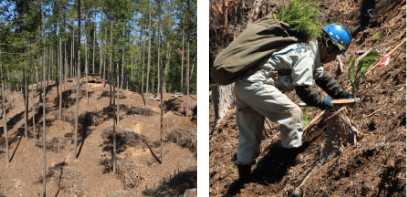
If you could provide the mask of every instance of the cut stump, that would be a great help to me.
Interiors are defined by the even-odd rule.
[[[324,149],[322,153],[322,159],[325,160],[323,164],[330,161],[335,157],[339,155],[343,152],[343,148],[349,145],[356,145],[359,132],[351,123],[350,119],[346,115],[347,112],[346,107],[342,107],[336,112],[326,120],[327,124],[327,138],[326,143]]]
[[[313,168],[309,171],[307,173],[300,185],[293,191],[293,194],[301,194],[300,188],[305,184],[307,180],[316,169],[338,156],[343,152],[343,148],[349,145],[356,145],[357,141],[356,142],[359,132],[352,124],[350,120],[347,116],[347,112],[346,107],[342,107],[332,115],[326,119],[327,125],[327,138],[324,149],[323,149],[321,158]]]

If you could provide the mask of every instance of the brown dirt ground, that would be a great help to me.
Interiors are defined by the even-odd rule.
[[[197,166],[196,149],[192,151],[180,143],[164,139],[163,158],[163,166],[159,163],[161,159],[160,134],[160,101],[148,100],[148,105],[155,111],[152,116],[134,115],[133,113],[127,114],[129,108],[143,105],[143,98],[139,93],[123,90],[119,91],[128,97],[120,100],[120,128],[129,129],[136,133],[140,140],[123,143],[118,142],[117,152],[119,174],[112,174],[112,144],[103,140],[102,131],[113,123],[111,108],[108,108],[109,102],[109,97],[102,97],[102,84],[89,83],[89,106],[88,111],[99,113],[99,117],[86,119],[88,121],[80,121],[78,135],[78,162],[73,163],[74,116],[70,117],[70,112],[75,112],[75,102],[76,96],[75,89],[76,79],[72,81],[64,84],[65,99],[63,111],[66,114],[62,120],[58,120],[58,111],[56,86],[50,86],[47,92],[46,132],[47,136],[47,195],[52,196],[104,196],[108,195],[113,196],[160,196],[165,195],[176,196],[182,194],[186,188],[197,188]],[[10,165],[6,167],[5,138],[3,132],[3,120],[0,124],[0,190],[0,196],[40,196],[42,192],[42,174],[43,158],[42,139],[42,108],[36,118],[37,147],[34,143],[34,138],[32,130],[32,110],[28,113],[30,134],[28,139],[19,136],[24,136],[24,109],[21,94],[14,92],[12,106],[7,115],[8,123],[9,150],[11,159]],[[192,133],[187,137],[191,141],[196,140],[197,125],[196,120],[196,109],[192,121],[181,114],[181,109],[173,106],[167,107],[174,103],[169,101],[174,98],[172,93],[164,94],[165,107],[171,109],[164,114],[164,136],[167,137],[174,130],[181,128]],[[80,114],[85,111],[86,99],[82,93],[80,97],[79,110]],[[196,106],[196,95],[190,95],[190,107]],[[186,96],[183,95],[179,97],[181,104],[186,102]],[[86,90],[86,84],[82,82],[81,91]],[[35,92],[35,104],[39,99],[39,94]],[[31,91],[29,105],[31,110]],[[109,85],[106,85],[105,90],[109,90]],[[151,93],[148,97],[154,97]]]
[[[361,134],[356,145],[346,147],[341,155],[317,169],[310,177],[301,189],[303,196],[406,196],[406,43],[392,53],[389,65],[375,68],[365,83],[361,84],[358,96],[362,101],[348,107],[349,117],[359,130]],[[238,180],[237,167],[232,167],[235,173],[231,173],[229,167],[234,164],[231,160],[236,151],[239,134],[236,126],[234,109],[232,109],[216,129],[213,137],[210,141],[210,185],[209,192],[210,196],[291,196],[293,189],[299,185],[307,174],[315,165],[321,155],[326,139],[325,115],[303,135],[303,145],[300,152],[302,159],[298,165],[293,165],[285,162],[279,135],[276,124],[272,124],[272,129],[268,131],[272,136],[262,141],[261,148],[261,154],[252,169],[253,182],[245,184],[237,193],[229,193],[227,188]],[[406,37],[406,0],[402,1],[377,1],[375,13],[370,25],[370,29],[358,33],[347,53],[347,59],[358,51],[372,47],[380,52],[382,56],[390,51]],[[336,17],[335,21],[349,25],[353,30],[358,27],[358,16],[361,1],[321,1],[322,7],[321,13],[329,17]],[[350,86],[347,70],[339,76],[336,63],[329,63],[323,68],[346,88]],[[309,107],[309,121],[322,111]],[[287,94],[295,103],[300,103],[300,99],[296,96],[294,91]],[[214,126],[213,108],[211,104],[210,115],[210,127]],[[380,32],[381,38],[377,41],[372,38],[376,32]],[[211,43],[219,43],[219,37],[211,37]],[[211,51],[220,51],[219,46],[211,45]],[[229,36],[233,36],[239,32],[228,30]]]

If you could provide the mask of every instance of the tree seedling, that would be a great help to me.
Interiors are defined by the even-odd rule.
[[[356,97],[358,90],[358,86],[366,79],[367,79],[366,73],[371,69],[369,66],[371,64],[378,61],[380,56],[379,52],[375,51],[370,51],[365,57],[361,59],[357,65],[354,65],[356,61],[352,54],[349,60],[349,78],[352,86],[353,92],[353,93]]]
[[[380,38],[380,33],[378,32],[376,32],[373,36],[374,39],[377,40]]]
[[[234,165],[234,164],[229,166],[231,167],[229,169],[232,175],[234,173],[233,169]]]
[[[303,112],[303,128],[305,128],[309,123],[308,116],[307,112],[308,114],[308,109],[305,109]]]
[[[320,9],[320,5],[313,1],[307,0],[291,0],[287,6],[282,5],[279,13],[274,15],[275,18],[289,24],[291,29],[298,32],[303,33],[306,37],[310,38],[314,38],[319,37],[323,33],[320,22],[318,18],[318,12]]]

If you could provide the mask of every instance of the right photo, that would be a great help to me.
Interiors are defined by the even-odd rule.
[[[210,59],[209,126],[209,196],[401,196],[406,196],[406,1],[359,0],[349,1],[330,0],[326,1],[300,0],[269,1],[255,0],[227,0],[219,1],[209,0],[209,55]]]

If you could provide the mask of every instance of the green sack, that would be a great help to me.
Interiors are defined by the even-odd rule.
[[[269,58],[274,52],[288,45],[300,41],[295,37],[289,35],[289,26],[288,24],[270,17],[265,17],[249,25],[230,45],[219,54],[215,60],[214,65],[211,71],[211,76],[216,83],[222,85],[228,85],[253,73],[251,67],[265,58]]]

